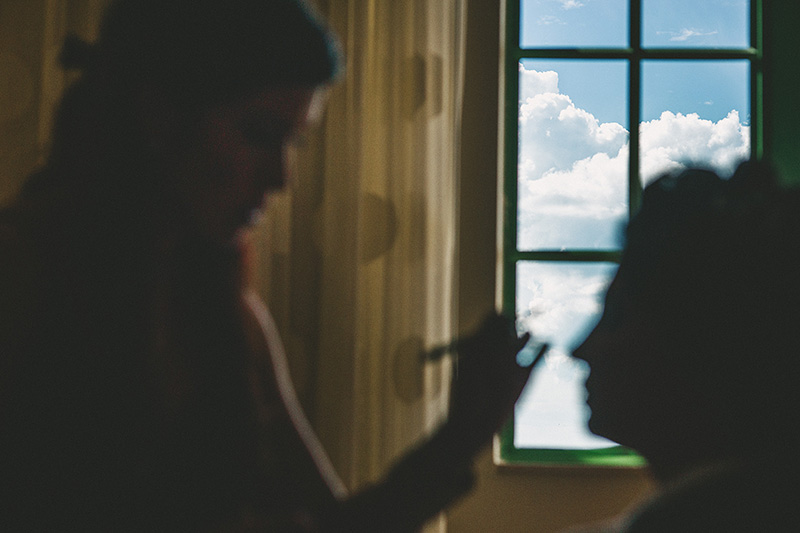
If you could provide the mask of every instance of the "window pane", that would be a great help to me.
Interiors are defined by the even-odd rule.
[[[627,47],[629,39],[628,22],[629,0],[520,0],[520,48],[558,47],[568,48],[579,47]]]
[[[721,48],[745,48],[749,46],[749,26],[750,2],[745,0],[644,0],[642,6],[642,42],[644,47],[660,47],[679,48],[688,47]]]
[[[688,166],[710,167],[722,175],[730,176],[739,162],[750,157],[749,62],[745,60],[716,61],[708,60],[684,61],[652,61],[642,61],[642,122],[640,126],[640,166],[644,185],[663,172],[677,171]]]
[[[582,449],[602,448],[616,445],[611,441],[592,435],[586,427],[589,411],[585,403],[584,383],[587,371],[586,364],[568,355],[586,336],[599,315],[605,290],[616,270],[616,265],[611,263],[559,263],[531,261],[517,264],[517,311],[521,327],[532,332],[535,340],[551,343],[551,348],[542,364],[536,370],[517,404],[515,412],[515,447],[520,448]]]
[[[558,250],[566,248],[597,249],[617,249],[620,245],[620,230],[627,216],[628,157],[627,104],[627,62],[615,60],[522,60],[520,64],[518,199],[518,247],[523,250]]]

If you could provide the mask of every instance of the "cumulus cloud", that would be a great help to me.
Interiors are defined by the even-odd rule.
[[[559,93],[558,83],[559,79],[558,74],[554,71],[539,71],[526,69],[523,65],[519,65],[520,87],[520,102],[527,102],[529,99],[541,94],[554,93]],[[521,113],[520,119],[523,118]]]
[[[614,248],[620,244],[620,229],[627,216],[629,133],[622,125],[612,122],[602,123],[589,112],[576,106],[569,96],[560,92],[557,72],[530,70],[520,67],[519,154],[519,244],[523,249]],[[680,170],[689,166],[711,167],[723,175],[730,175],[737,164],[748,157],[750,141],[749,127],[741,123],[738,111],[732,110],[727,116],[715,122],[696,115],[664,111],[659,118],[640,124],[641,175],[645,184],[663,172]]]
[[[664,172],[679,171],[689,166],[710,167],[720,174],[730,176],[739,162],[748,158],[750,147],[750,127],[741,123],[737,110],[731,110],[726,117],[716,122],[700,118],[697,113],[685,114],[664,111],[659,118],[641,123],[640,127],[641,165],[641,175],[645,184]]]
[[[628,132],[618,123],[601,123],[590,113],[576,106],[568,95],[562,94],[558,87],[558,74],[553,71],[540,72],[521,68],[519,131],[520,158],[519,163],[520,247],[561,249],[565,246],[593,248],[611,247],[617,240],[617,221],[625,214],[627,190],[627,152]]]

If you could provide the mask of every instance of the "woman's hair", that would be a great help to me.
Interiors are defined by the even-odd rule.
[[[794,275],[796,253],[800,247],[800,191],[781,187],[771,169],[765,163],[742,163],[732,178],[726,180],[709,171],[694,169],[657,179],[644,190],[641,209],[632,219],[627,231],[627,241],[623,261],[626,266],[627,279],[641,299],[652,303],[658,316],[670,321],[702,321],[707,329],[709,321],[719,322],[721,328],[732,328],[734,324],[752,325],[769,319],[770,324],[793,312],[788,304],[793,298],[800,305],[800,276]],[[775,305],[785,301],[785,306]]]
[[[160,195],[154,188],[162,185],[152,171],[159,167],[140,114],[143,96],[154,94],[176,114],[174,118],[189,126],[209,108],[274,87],[314,88],[334,81],[343,64],[336,38],[304,0],[115,0],[108,6],[96,43],[85,43],[73,36],[67,39],[60,59],[65,68],[82,70],[82,77],[66,91],[57,114],[47,171],[30,180],[22,194],[34,194],[58,188],[75,191],[82,187],[81,201],[115,202],[119,197],[155,198]]]
[[[115,0],[109,7],[103,20],[98,41],[90,47],[78,46],[74,38],[67,41],[62,60],[66,67],[82,67],[122,86],[145,83],[156,86],[176,100],[206,104],[231,98],[270,86],[318,86],[332,81],[341,68],[341,58],[335,38],[304,0]]]
[[[743,417],[746,411],[754,415],[747,420],[770,425],[778,419],[793,429],[786,417],[794,418],[800,394],[796,392],[800,369],[800,287],[797,260],[800,255],[800,190],[781,187],[772,169],[763,163],[745,162],[728,181],[706,170],[691,170],[657,179],[644,190],[641,208],[630,222],[620,271],[625,273],[626,288],[648,318],[660,324],[663,340],[674,355],[676,371],[694,372],[712,397],[718,392],[726,397],[734,416]]]

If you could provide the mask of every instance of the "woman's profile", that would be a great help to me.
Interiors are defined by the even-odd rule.
[[[780,187],[771,169],[764,163],[746,162],[727,181],[706,170],[688,170],[680,174],[661,177],[645,189],[641,209],[631,220],[619,269],[608,291],[602,319],[574,355],[588,362],[591,370],[586,383],[591,430],[641,452],[661,487],[654,500],[637,511],[617,530],[634,532],[679,531],[794,531],[798,523],[796,508],[798,464],[795,451],[800,443],[800,426],[797,416],[800,339],[797,326],[800,292],[795,259],[800,256],[800,197],[797,190]]]

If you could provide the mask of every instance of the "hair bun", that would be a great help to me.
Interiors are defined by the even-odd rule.
[[[96,53],[95,47],[74,34],[68,34],[65,39],[59,58],[60,63],[65,70],[73,69],[82,70],[87,68],[93,63]]]

